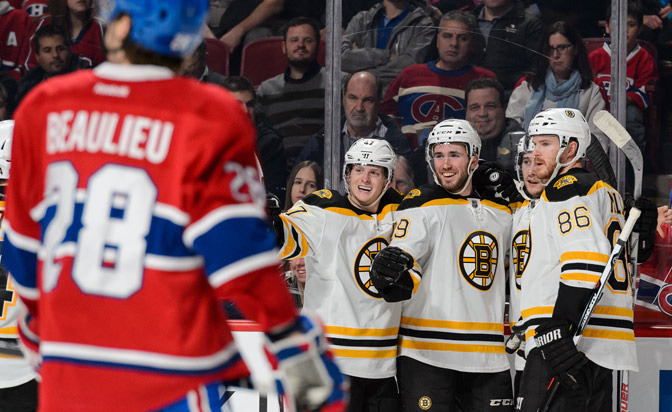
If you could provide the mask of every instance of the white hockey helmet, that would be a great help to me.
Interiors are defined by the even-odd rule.
[[[427,163],[432,171],[435,182],[440,185],[435,168],[433,160],[433,149],[435,145],[442,144],[461,143],[465,144],[470,160],[470,164],[473,159],[480,154],[481,144],[481,139],[477,132],[467,120],[459,119],[449,119],[441,122],[435,126],[428,136],[425,151],[425,159]],[[465,189],[468,184],[472,176],[474,170],[467,170],[469,178],[465,184]]]
[[[6,120],[0,122],[0,180],[6,181],[9,177],[11,162],[10,164],[11,154],[11,143],[14,126],[14,120]]]
[[[560,145],[556,158],[556,168],[548,181],[553,180],[561,168],[572,164],[585,156],[587,147],[590,145],[591,137],[590,128],[584,116],[579,110],[571,108],[554,108],[547,109],[539,113],[533,118],[528,127],[528,135],[532,138],[538,135],[554,135],[558,137]],[[575,139],[578,145],[576,155],[566,163],[559,163],[560,157],[568,145],[571,139]]]
[[[343,169],[343,181],[347,182],[347,178],[353,165],[370,165],[379,166],[385,168],[387,172],[387,181],[389,184],[392,180],[394,171],[397,161],[397,157],[392,147],[387,141],[380,139],[365,138],[355,141],[346,153]],[[347,183],[346,190],[349,190]]]

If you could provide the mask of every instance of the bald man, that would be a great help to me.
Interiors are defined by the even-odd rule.
[[[344,156],[349,147],[357,140],[364,138],[372,138],[383,139],[389,142],[397,155],[409,155],[411,150],[408,141],[401,132],[400,128],[394,119],[378,112],[382,89],[377,78],[369,72],[361,71],[345,77],[343,84],[343,91],[342,100],[345,117],[342,121],[341,143],[342,149],[340,157]],[[306,160],[312,160],[323,166],[324,154],[324,130],[322,130],[311,137],[307,145],[297,159],[296,163]]]

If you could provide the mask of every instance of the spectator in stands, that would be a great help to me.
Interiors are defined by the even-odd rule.
[[[0,1],[0,56],[1,70],[6,71],[11,74],[17,80],[21,77],[21,73],[20,69],[21,61],[29,47],[29,37],[31,33],[32,20],[27,13],[19,8],[12,7],[8,1]]]
[[[11,116],[8,110],[9,101],[9,97],[5,87],[1,82],[0,85],[0,121],[9,120]]]
[[[343,82],[342,101],[345,115],[341,122],[342,126],[340,158],[344,157],[347,151],[355,141],[364,138],[375,138],[387,140],[398,155],[410,155],[410,147],[395,120],[387,115],[378,113],[381,93],[381,85],[373,74],[364,71],[347,76]],[[324,128],[321,131],[311,137],[307,145],[295,161],[312,160],[323,166],[324,164]]]
[[[525,131],[534,116],[541,111],[548,108],[562,107],[579,109],[588,121],[592,132],[597,136],[605,150],[608,144],[607,139],[593,124],[593,117],[600,110],[605,109],[605,102],[600,88],[592,81],[593,75],[582,38],[576,30],[564,22],[556,22],[548,28],[542,50],[546,58],[540,58],[535,72],[528,74],[522,82],[514,90],[510,98],[506,111],[506,116],[514,119],[523,125]]]
[[[292,170],[288,179],[286,189],[286,194],[284,206],[284,211],[290,209],[297,201],[302,199],[309,194],[317,190],[324,188],[324,175],[322,167],[314,161],[306,160],[296,164]]]
[[[411,167],[410,163],[407,157],[403,156],[398,156],[398,160],[395,169],[392,182],[392,187],[405,196],[409,192],[415,188],[414,181],[413,171]]]
[[[610,4],[612,0],[522,0],[527,9],[530,13],[542,18],[547,27],[559,21],[563,21],[574,28],[584,37],[597,37],[601,35],[601,29],[598,22],[603,19],[603,13],[606,6]]]
[[[18,83],[11,74],[5,71],[0,71],[0,89],[2,90],[0,93],[0,100],[2,105],[4,105],[4,119],[0,119],[3,120],[11,119],[15,108],[17,92],[18,92]]]
[[[226,79],[226,77],[213,71],[210,71],[207,65],[207,45],[205,41],[203,41],[191,56],[183,61],[183,75],[197,79],[199,81],[223,86]]]
[[[257,91],[257,95],[263,111],[273,127],[280,131],[284,138],[284,144],[289,170],[311,135],[319,131],[324,122],[324,97],[325,71],[316,61],[320,41],[318,25],[313,19],[298,17],[291,20],[283,31],[283,51],[288,61],[288,66],[285,72],[262,82]]]
[[[279,132],[269,125],[263,114],[255,112],[256,100],[256,95],[253,84],[246,77],[234,76],[230,76],[224,80],[222,85],[232,93],[236,99],[240,101],[244,109],[255,126],[257,134],[257,147],[259,159],[262,168],[266,190],[281,199],[285,196],[285,186],[287,181],[286,164],[285,155],[282,143],[283,139]]]
[[[32,41],[38,66],[30,70],[20,81],[18,86],[17,101],[16,106],[26,95],[26,94],[41,82],[51,77],[71,72],[76,70],[90,67],[89,62],[81,58],[76,54],[72,53],[63,31],[58,27],[51,25],[46,25],[37,30]]]
[[[544,25],[541,19],[526,12],[523,3],[519,0],[486,0],[472,12],[477,18],[479,33],[475,40],[475,53],[474,63],[494,72],[504,88],[507,100],[517,82],[526,72],[533,71],[536,66],[538,52],[541,48],[544,32]]]
[[[442,17],[436,41],[439,57],[437,61],[409,66],[391,83],[386,92],[381,108],[381,112],[402,118],[402,130],[413,148],[420,147],[434,125],[448,118],[465,119],[464,91],[468,83],[475,78],[488,77],[497,77],[491,71],[470,65],[470,59],[474,34],[477,30],[474,16],[463,11],[455,10],[447,13]]]
[[[467,86],[465,94],[466,102],[466,118],[478,133],[482,143],[479,159],[497,162],[502,167],[512,173],[515,172],[517,145],[522,135],[520,131],[524,134],[522,126],[514,119],[506,118],[504,109],[506,104],[503,87],[498,80],[490,78],[482,78],[471,81]]]
[[[304,161],[297,164],[293,169],[287,184],[286,191],[285,206],[283,211],[289,210],[296,202],[314,191],[319,190],[324,188],[324,181],[323,170],[317,163],[310,161]],[[306,271],[304,258],[300,258],[289,261],[284,261],[283,265],[285,268],[285,279],[296,306],[299,308],[303,308],[303,299],[306,280]],[[280,238],[282,244],[282,223],[280,227],[276,232]]]
[[[656,78],[654,58],[647,51],[638,44],[637,37],[641,32],[643,24],[643,10],[638,2],[629,0],[628,5],[626,50],[627,48],[626,71],[626,128],[641,150],[645,150],[645,135],[643,111],[649,107],[649,100],[645,88],[647,84],[653,82]],[[601,49],[594,50],[589,56],[590,65],[595,75],[595,82],[606,90],[607,98],[610,99],[611,69],[611,55],[610,42],[606,41]],[[607,7],[605,32],[611,35],[611,7]]]
[[[423,8],[413,5],[407,0],[383,0],[368,11],[363,11],[359,13],[351,20],[342,38],[341,55],[341,65],[344,72],[351,73],[366,70],[373,74],[385,87],[409,65],[425,62],[425,57],[430,48],[434,35],[433,23],[430,17],[424,12]]]
[[[51,24],[61,29],[65,34],[72,53],[76,54],[89,63],[89,66],[94,67],[107,59],[103,47],[102,41],[104,34],[104,27],[101,21],[94,18],[93,13],[93,0],[49,0],[47,13],[38,20],[34,30],[35,32],[42,27]],[[26,69],[31,69],[37,65],[34,49],[31,48],[24,62]]]

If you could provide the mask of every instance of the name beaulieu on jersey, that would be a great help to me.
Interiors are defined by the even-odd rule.
[[[169,150],[174,128],[172,122],[127,114],[121,119],[119,113],[81,110],[75,112],[71,110],[65,110],[60,112],[51,112],[47,116],[46,151],[51,154],[76,151],[94,154],[99,152],[127,157],[139,160],[146,160],[155,164],[161,163],[166,157]],[[121,124],[121,132],[117,132]]]

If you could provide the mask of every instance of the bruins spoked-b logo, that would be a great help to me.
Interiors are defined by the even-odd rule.
[[[373,260],[378,253],[388,245],[388,243],[383,237],[377,237],[368,241],[360,250],[355,258],[354,267],[354,274],[356,282],[363,291],[370,296],[376,298],[383,298],[373,285],[370,276],[371,267]]]
[[[430,397],[428,396],[423,396],[419,399],[418,404],[419,408],[423,410],[428,410],[430,409],[432,405],[432,401]]]
[[[494,280],[498,259],[498,244],[496,238],[490,233],[483,231],[475,231],[469,234],[461,247],[459,255],[459,264],[461,273],[466,281],[474,287],[480,290],[485,291],[489,290]]]
[[[521,291],[521,278],[529,260],[530,250],[530,244],[529,229],[524,229],[517,232],[513,238],[511,248],[513,259],[513,263],[515,271],[515,284],[517,289]]]

